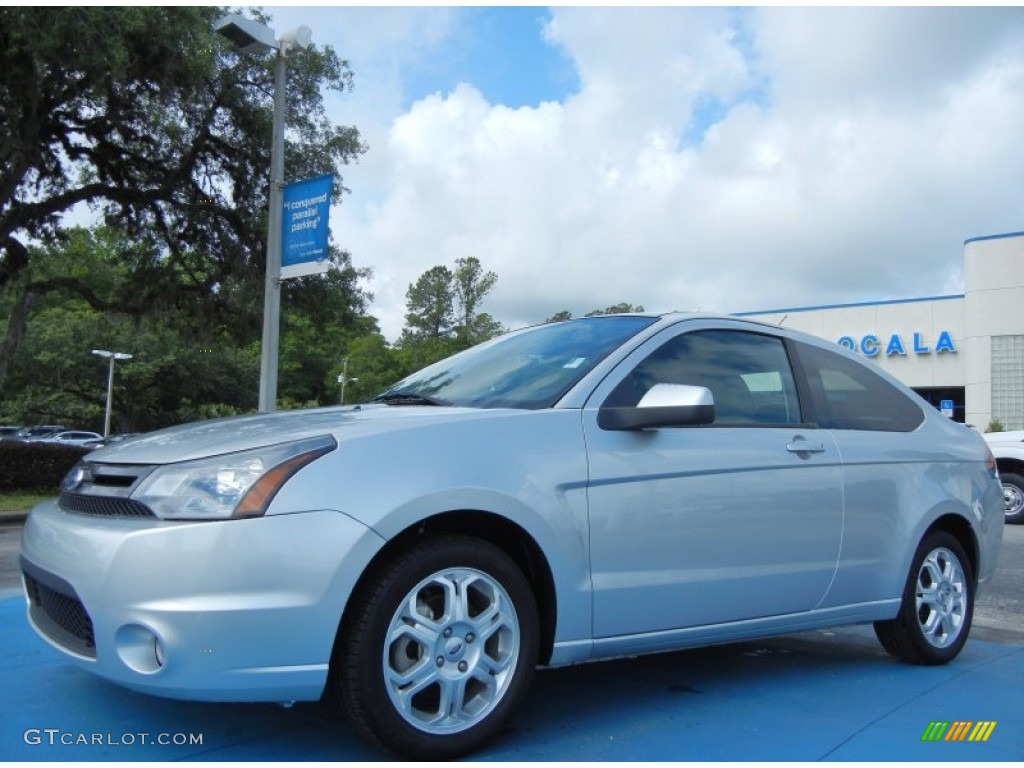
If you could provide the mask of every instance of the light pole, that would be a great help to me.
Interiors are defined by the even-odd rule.
[[[349,378],[347,375],[347,369],[348,359],[347,357],[343,359],[343,372],[338,376],[337,380],[341,387],[341,395],[340,404],[345,404],[345,388],[347,383],[358,381],[358,377]]]
[[[272,151],[271,156],[268,226],[259,400],[258,406],[260,413],[276,410],[279,343],[281,250],[282,245],[281,226],[284,171],[284,132],[286,68],[285,62],[288,48],[307,48],[311,42],[311,29],[303,26],[285,33],[277,39],[275,31],[265,25],[237,14],[229,14],[216,22],[213,29],[230,40],[243,52],[252,53],[276,50]]]
[[[126,353],[118,352],[114,352],[106,350],[94,349],[92,353],[101,357],[109,359],[109,364],[106,403],[104,429],[103,435],[105,439],[109,436],[111,419],[113,382],[115,361],[132,359],[133,355]]]

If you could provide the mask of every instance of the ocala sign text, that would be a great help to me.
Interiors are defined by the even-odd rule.
[[[921,333],[913,333],[912,338],[912,343],[905,343],[899,334],[892,334],[887,341],[883,338],[870,333],[858,339],[851,336],[843,336],[838,339],[838,344],[854,351],[858,351],[867,357],[873,357],[883,353],[888,356],[899,355],[905,356],[909,353],[920,355],[947,352],[956,353],[957,349],[949,332],[944,330],[939,333],[933,348],[928,345]]]

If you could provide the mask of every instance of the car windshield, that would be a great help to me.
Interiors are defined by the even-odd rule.
[[[488,408],[512,408],[537,409],[551,406],[602,359],[625,341],[655,321],[653,316],[613,315],[587,318],[532,327],[505,335],[443,360],[405,378],[377,397],[375,401],[393,404],[430,404]]]

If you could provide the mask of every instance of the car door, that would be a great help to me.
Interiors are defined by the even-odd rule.
[[[798,342],[793,345],[807,381],[816,421],[831,433],[844,459],[844,537],[838,570],[825,605],[829,607],[891,599],[900,596],[906,577],[908,542],[913,540],[911,532],[923,511],[946,502],[961,482],[958,467],[948,459],[955,451],[933,436],[921,437],[914,432],[925,420],[923,401],[916,401],[882,378],[872,364],[851,357],[842,350]]]
[[[842,466],[830,433],[803,422],[794,374],[782,335],[751,331],[744,325],[690,319],[668,329],[639,347],[595,390],[583,412],[589,464],[589,514],[595,638],[651,632],[808,611],[822,602],[835,572],[842,533]],[[601,429],[597,421],[601,406],[633,406],[656,382],[708,387],[715,399],[715,421],[710,425],[623,431]]]

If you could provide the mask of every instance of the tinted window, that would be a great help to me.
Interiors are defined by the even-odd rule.
[[[828,350],[800,343],[798,349],[800,360],[805,370],[818,423],[825,428],[907,432],[915,429],[924,419],[923,410],[905,394],[878,375],[866,365]]]
[[[639,364],[616,388],[604,404],[610,406],[635,406],[650,388],[659,383],[681,384],[708,387],[714,396],[716,425],[796,424],[801,421],[795,384],[789,361],[782,340],[754,333],[715,330],[684,333],[664,344]]]

